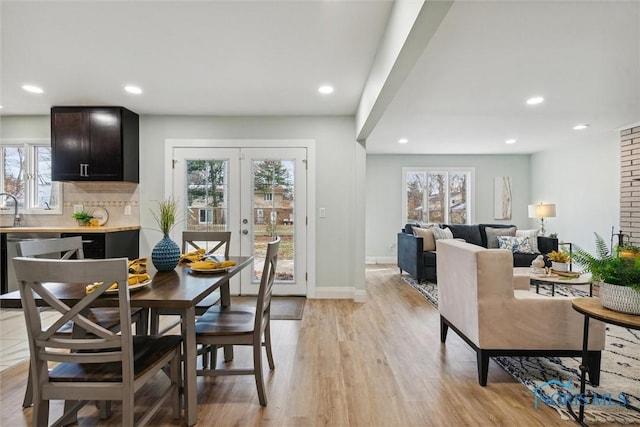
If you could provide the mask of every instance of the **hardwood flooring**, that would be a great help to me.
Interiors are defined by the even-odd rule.
[[[401,280],[397,267],[376,265],[367,267],[368,302],[362,304],[346,300],[307,300],[302,321],[272,321],[275,371],[266,371],[268,405],[265,409],[259,405],[253,376],[198,378],[199,425],[210,426],[527,426],[572,426],[578,424],[561,420],[556,411],[545,406],[534,410],[532,393],[491,361],[487,388],[478,386],[475,353],[451,331],[445,346],[439,342],[439,313],[416,291]],[[0,373],[0,426],[30,426],[31,410],[20,408],[27,371],[25,362]],[[80,414],[79,425],[118,425],[119,403],[113,403],[113,417],[105,421],[99,420],[94,406],[87,406]],[[151,420],[153,426],[171,426],[181,424],[172,420],[168,409]],[[236,351],[235,366],[250,361],[250,353],[241,348]],[[137,404],[143,405],[153,399],[154,388],[142,391]],[[54,404],[51,411],[58,413],[62,405]]]

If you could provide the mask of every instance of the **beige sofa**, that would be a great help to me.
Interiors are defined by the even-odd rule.
[[[438,275],[438,304],[441,322],[441,343],[445,342],[448,328],[452,329],[477,352],[479,385],[486,386],[489,357],[498,356],[577,356],[581,355],[584,317],[573,309],[569,297],[551,297],[537,294],[528,290],[514,289],[512,253],[507,250],[489,249],[455,240],[439,242],[437,263]],[[599,381],[601,351],[604,347],[605,329],[603,322],[591,321],[589,335],[589,376],[592,384],[597,385]]]

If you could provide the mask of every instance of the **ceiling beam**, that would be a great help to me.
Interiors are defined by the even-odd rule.
[[[397,92],[399,88],[428,44],[453,3],[453,1],[426,0],[421,2],[400,0],[395,2],[385,32],[363,91],[356,114],[356,139],[363,144],[376,125]]]

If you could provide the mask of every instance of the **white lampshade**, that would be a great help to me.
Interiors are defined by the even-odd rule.
[[[528,212],[529,218],[540,218],[538,219],[547,218],[552,218],[556,216],[556,204],[545,204],[541,203],[534,205],[528,205]]]

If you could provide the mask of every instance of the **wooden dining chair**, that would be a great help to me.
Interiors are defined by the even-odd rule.
[[[40,257],[64,259],[70,259],[74,257],[77,259],[84,259],[84,254],[82,244],[82,240],[80,236],[73,237],[31,240],[21,241],[17,243],[17,250],[18,256],[27,257]],[[120,331],[120,320],[118,310],[110,307],[92,308],[88,310],[88,317],[106,329],[116,332]],[[148,321],[147,311],[139,308],[132,310],[131,323],[135,323],[136,327],[136,334],[142,335],[147,333]],[[30,370],[22,407],[27,408],[33,404],[32,394],[32,373]],[[68,322],[59,328],[57,333],[61,335],[63,334],[70,335],[73,330],[73,322]]]
[[[127,324],[131,317],[127,258],[96,260],[61,260],[18,257],[13,259],[26,321],[30,355],[30,367],[33,374],[34,396],[33,425],[48,426],[49,400],[66,400],[65,412],[55,425],[73,415],[90,400],[122,401],[122,426],[145,425],[167,400],[171,399],[174,418],[179,418],[181,407],[179,389],[181,382],[180,352],[182,336],[165,336],[133,335],[130,328],[124,328],[119,332],[110,331],[83,314],[88,308],[107,304],[113,307],[115,301],[119,315],[119,324]],[[170,379],[158,397],[135,423],[134,414],[135,393],[159,372],[166,370]],[[70,293],[77,286],[79,295],[84,295],[75,305],[69,306],[50,292],[44,284],[48,282],[69,284]],[[48,327],[42,325],[41,312],[36,303],[36,295],[62,316]],[[81,336],[59,336],[58,331],[69,320],[87,332]],[[100,298],[114,282],[118,283],[117,298]],[[85,286],[98,282],[103,282],[92,292],[85,295]]]
[[[202,249],[204,250],[206,255],[216,256],[220,259],[228,259],[229,255],[231,235],[231,231],[183,231],[182,238],[182,253],[186,253]],[[160,330],[160,315],[177,315],[176,311],[165,308],[155,308],[151,310],[150,319],[151,333],[160,333],[165,332],[178,324],[176,323],[172,324]],[[220,291],[216,290],[196,305],[195,310],[196,316],[201,316],[208,309],[220,301]]]
[[[274,284],[280,237],[268,244],[266,256],[257,298],[256,307],[236,305],[232,305],[227,307],[215,306],[206,311],[196,322],[196,343],[210,346],[217,351],[218,346],[229,345],[240,345],[253,346],[253,365],[252,369],[218,368],[213,362],[209,369],[204,368],[197,371],[198,375],[214,376],[229,375],[254,375],[260,404],[266,407],[267,399],[264,384],[262,368],[262,347],[265,347],[269,367],[272,371],[275,367],[272,354],[270,331],[270,313],[272,288]]]

